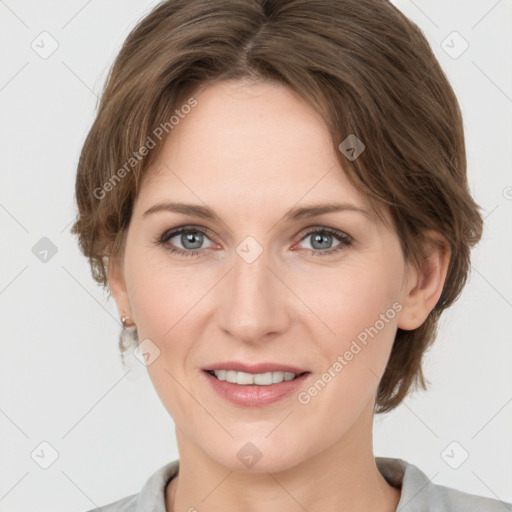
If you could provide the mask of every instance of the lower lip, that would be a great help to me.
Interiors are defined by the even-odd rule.
[[[215,391],[223,398],[234,404],[249,407],[261,407],[280,400],[288,396],[297,391],[300,387],[304,385],[305,380],[310,376],[310,373],[303,374],[295,379],[265,386],[261,385],[241,385],[219,380],[208,372],[202,371]]]

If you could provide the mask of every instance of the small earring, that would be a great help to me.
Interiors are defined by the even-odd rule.
[[[131,319],[127,316],[121,317],[122,328],[120,332],[118,345],[120,350],[122,363],[125,364],[125,354],[127,350],[136,347],[139,341],[138,336],[137,330],[136,326],[134,322],[127,322]]]
[[[134,324],[128,325],[129,316],[124,316],[121,318],[121,322],[123,326],[123,328],[132,327],[136,324]]]

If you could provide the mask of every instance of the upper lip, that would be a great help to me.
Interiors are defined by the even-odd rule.
[[[276,372],[280,371],[293,373],[297,375],[308,371],[294,366],[279,363],[269,362],[264,362],[256,364],[252,364],[235,361],[226,361],[212,364],[202,369],[206,371],[219,370],[229,370],[238,371],[255,374],[261,373]]]

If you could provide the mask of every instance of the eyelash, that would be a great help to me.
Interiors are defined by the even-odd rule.
[[[353,239],[348,235],[338,230],[327,227],[313,227],[298,239],[296,243],[303,241],[309,236],[313,234],[327,234],[332,235],[341,242],[333,248],[325,250],[304,249],[314,256],[328,256],[338,252],[352,245]],[[183,233],[201,233],[205,235],[208,230],[199,226],[185,226],[180,228],[166,231],[156,240],[156,244],[166,248],[169,252],[177,254],[184,257],[191,257],[200,255],[202,250],[182,250],[166,243],[172,238]]]

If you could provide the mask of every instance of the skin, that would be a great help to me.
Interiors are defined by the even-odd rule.
[[[401,492],[388,484],[377,469],[372,446],[373,411],[378,384],[388,360],[397,328],[413,329],[421,325],[440,297],[450,254],[435,244],[420,269],[405,262],[395,230],[358,211],[341,211],[290,222],[282,218],[289,208],[321,203],[346,202],[370,212],[364,197],[347,181],[320,115],[290,89],[273,83],[229,82],[216,83],[194,94],[199,104],[173,128],[153,166],[149,170],[134,207],[122,258],[109,260],[109,285],[121,316],[127,315],[137,326],[140,340],[149,338],[161,353],[146,369],[162,402],[175,423],[181,470],[166,489],[166,510],[255,511],[339,510],[342,502],[344,511],[395,511]],[[403,307],[307,405],[299,402],[295,394],[259,409],[234,405],[214,393],[200,368],[221,360],[272,361],[294,365],[312,371],[302,389],[307,390],[350,346],[359,333],[373,324],[397,302]],[[168,201],[208,205],[222,220],[208,220],[166,210],[143,216],[153,205]],[[182,226],[208,228],[204,236],[198,233],[201,255],[186,257],[169,252],[170,245],[190,253],[198,246],[177,234],[163,245],[155,243],[165,231]],[[307,228],[331,227],[349,235],[354,242],[347,247],[334,235],[328,235],[327,248],[342,247],[336,254],[324,255]],[[252,236],[264,251],[250,264],[235,251],[247,236]],[[252,468],[245,467],[236,454],[249,441],[263,454]]]

